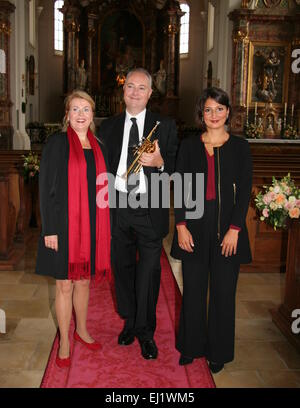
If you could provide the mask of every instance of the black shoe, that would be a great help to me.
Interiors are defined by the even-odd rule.
[[[224,364],[219,364],[211,362],[209,364],[210,371],[215,374],[219,372],[224,368]]]
[[[141,353],[144,359],[156,359],[158,354],[158,350],[154,340],[139,340],[141,348]]]
[[[131,330],[125,329],[123,329],[121,333],[119,335],[118,340],[118,344],[126,346],[132,344],[134,341],[135,337]]]
[[[194,358],[189,357],[182,354],[181,355],[179,361],[179,365],[184,365],[191,364],[193,362]]]

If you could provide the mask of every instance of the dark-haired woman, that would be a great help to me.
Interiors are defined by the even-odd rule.
[[[230,105],[228,96],[222,89],[210,88],[203,93],[196,106],[196,120],[201,129],[198,135],[183,140],[178,153],[176,171],[182,175],[186,173],[192,174],[192,182],[189,191],[193,200],[199,200],[196,190],[195,178],[197,173],[204,173],[204,215],[198,219],[188,219],[187,212],[192,210],[185,207],[175,209],[176,231],[174,235],[171,256],[182,260],[183,282],[183,296],[178,337],[176,347],[181,353],[179,365],[191,364],[195,358],[206,357],[212,372],[216,373],[222,370],[225,363],[232,361],[234,357],[235,317],[235,302],[236,288],[240,264],[252,262],[247,229],[245,222],[250,198],[252,182],[252,162],[249,146],[246,140],[229,134],[226,129],[230,114]],[[207,297],[209,285],[209,302],[207,314]]]
[[[76,329],[73,335],[75,341],[79,342],[91,351],[97,351],[101,349],[101,345],[90,336],[87,327],[87,316],[89,296],[89,284],[92,277],[98,282],[103,276],[110,277],[110,226],[109,207],[101,205],[96,206],[96,195],[102,186],[96,184],[96,177],[101,174],[106,175],[106,166],[101,148],[94,135],[95,127],[93,120],[95,104],[92,98],[86,92],[80,91],[74,91],[66,99],[63,131],[50,136],[43,150],[40,169],[39,185],[40,191],[40,203],[42,223],[42,232],[39,242],[36,271],[38,274],[51,276],[56,279],[56,294],[55,305],[60,337],[60,345],[55,362],[60,368],[69,367],[71,362],[69,332],[73,306],[76,314]]]

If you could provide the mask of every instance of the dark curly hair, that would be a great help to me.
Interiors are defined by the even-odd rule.
[[[202,131],[206,131],[206,127],[203,116],[204,107],[207,99],[212,99],[218,103],[225,106],[229,109],[229,114],[228,118],[225,123],[226,125],[230,122],[231,114],[231,107],[228,94],[220,88],[215,87],[211,87],[204,90],[202,94],[199,98],[196,104],[195,113],[195,118],[196,124]]]

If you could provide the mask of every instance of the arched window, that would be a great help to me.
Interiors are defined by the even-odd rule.
[[[189,29],[190,11],[190,7],[185,3],[181,3],[180,7],[183,12],[185,12],[185,13],[181,18],[180,40],[180,53],[181,55],[186,54],[188,54],[189,50]]]
[[[63,50],[63,14],[59,9],[63,8],[64,2],[63,0],[56,0],[54,4],[54,49],[56,53],[61,54],[62,54]]]

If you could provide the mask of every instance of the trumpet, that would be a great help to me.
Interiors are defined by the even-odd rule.
[[[143,153],[152,153],[155,151],[155,147],[154,142],[150,141],[153,134],[157,128],[160,123],[158,120],[153,128],[148,135],[142,142],[139,146],[135,148],[134,155],[136,155],[135,159],[133,161],[129,167],[126,172],[122,177],[126,180],[131,172],[137,174],[140,170],[142,166],[138,161]]]

